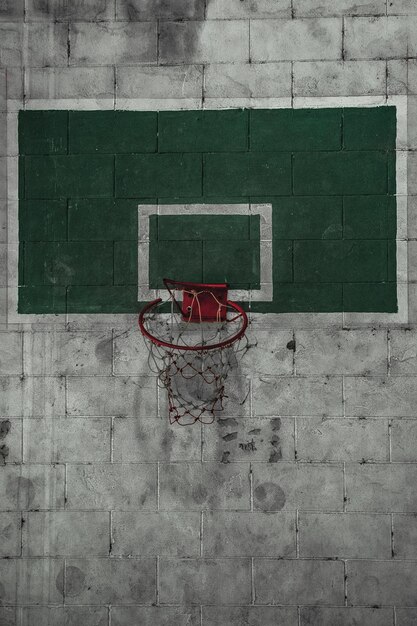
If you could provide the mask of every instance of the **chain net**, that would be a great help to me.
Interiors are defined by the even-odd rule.
[[[248,348],[248,342],[246,336],[233,340],[242,326],[243,316],[230,305],[218,305],[228,309],[214,322],[203,322],[197,323],[184,320],[180,310],[175,305],[175,296],[171,301],[171,313],[161,313],[166,303],[157,304],[144,318],[144,327],[156,340],[175,345],[167,347],[154,342],[144,336],[145,344],[149,352],[148,363],[150,370],[158,376],[158,384],[167,390],[169,418],[171,424],[189,425],[198,422],[208,424],[213,422],[218,412],[223,410],[225,397],[225,382],[231,369],[237,367],[239,359],[244,355]],[[223,347],[207,348],[232,338],[232,342]],[[186,350],[174,346],[185,346]],[[190,347],[202,347],[196,350]]]

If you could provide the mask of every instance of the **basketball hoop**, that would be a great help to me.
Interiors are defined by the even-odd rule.
[[[227,299],[227,284],[206,284],[176,281],[163,279],[168,292],[168,298],[164,301],[159,298],[147,304],[139,314],[139,326],[149,352],[149,364],[151,371],[158,375],[159,384],[168,391],[169,422],[185,425],[197,422],[212,423],[218,411],[222,411],[225,394],[225,381],[231,368],[236,366],[238,358],[246,352],[248,344],[245,334],[248,323],[247,315],[239,305]]]

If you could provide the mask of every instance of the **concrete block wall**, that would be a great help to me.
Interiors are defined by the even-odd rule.
[[[417,10],[414,0],[228,0],[5,0],[0,2],[0,626],[243,626],[411,626],[417,623],[417,493],[417,329],[416,324],[417,150]],[[64,109],[169,109],[298,106],[306,98],[373,97],[382,104],[395,95],[407,96],[408,132],[401,140],[396,158],[408,159],[408,186],[399,200],[409,203],[401,238],[409,262],[404,284],[407,317],[333,314],[253,315],[250,333],[252,347],[227,383],[226,411],[214,425],[175,428],[168,425],[165,394],[150,374],[134,315],[67,315],[56,319],[16,317],[11,296],[16,283],[14,262],[17,237],[8,185],[16,174],[17,142],[10,115],[18,109],[54,108],[58,99]]]

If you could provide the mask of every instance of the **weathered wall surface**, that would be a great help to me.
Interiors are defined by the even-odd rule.
[[[417,9],[413,0],[223,0],[0,0],[0,626],[113,626],[340,625],[411,626],[417,623],[417,445],[417,332],[416,328],[417,186]],[[17,235],[7,182],[16,177],[17,142],[10,114],[20,108],[47,108],[51,99],[68,100],[72,108],[168,109],[290,106],[306,98],[374,96],[382,102],[395,95],[408,96],[408,133],[400,138],[398,157],[408,162],[408,189],[402,191],[401,202],[408,200],[408,220],[403,220],[399,247],[410,263],[401,288],[404,315],[387,314],[384,322],[370,314],[254,315],[250,335],[258,341],[228,383],[229,398],[222,420],[211,426],[174,429],[167,424],[165,397],[150,374],[134,316],[68,315],[55,321],[18,319],[10,296],[17,283],[15,259]]]

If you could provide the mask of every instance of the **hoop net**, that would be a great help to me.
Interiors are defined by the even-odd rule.
[[[139,325],[149,353],[148,362],[150,370],[158,376],[158,385],[167,389],[169,418],[171,424],[189,425],[199,421],[206,424],[212,423],[218,412],[223,410],[225,396],[225,382],[230,371],[247,350],[248,344],[245,334],[248,318],[240,306],[227,300],[227,286],[194,284],[165,281],[170,296],[164,301],[158,299],[147,305],[140,314]],[[221,287],[220,292],[212,287]]]

